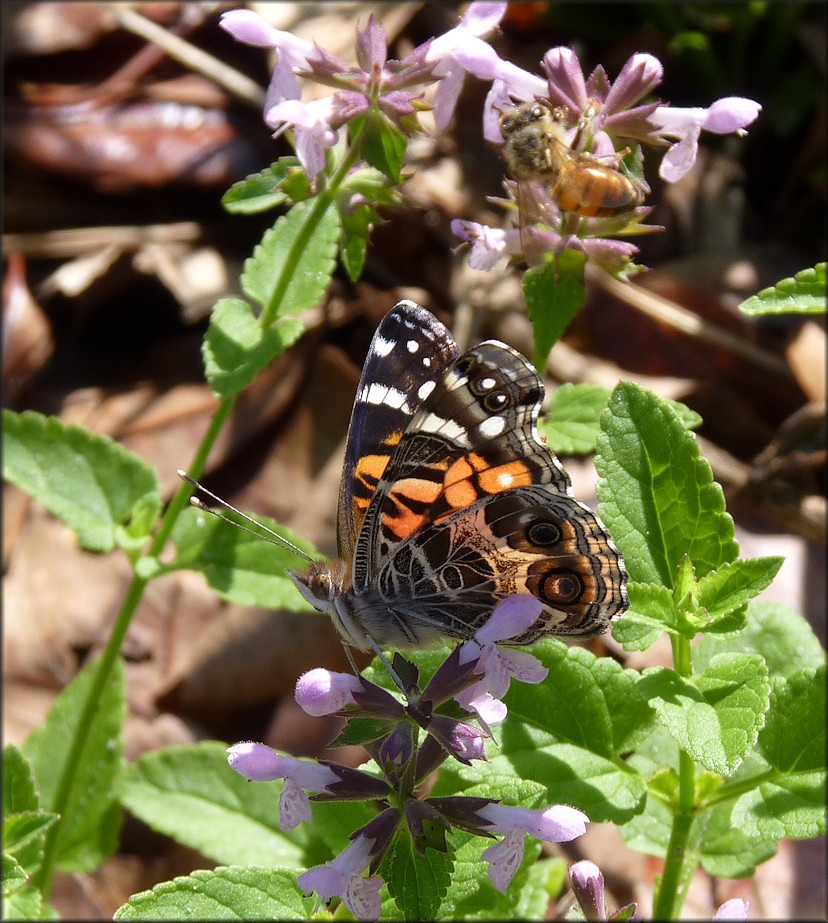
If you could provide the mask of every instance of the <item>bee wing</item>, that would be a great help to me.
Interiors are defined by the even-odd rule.
[[[550,250],[549,234],[538,227],[538,225],[555,226],[560,223],[560,214],[551,198],[548,190],[544,184],[535,180],[524,179],[517,181],[516,198],[518,207],[521,250],[529,266],[538,266],[543,262],[544,254]]]

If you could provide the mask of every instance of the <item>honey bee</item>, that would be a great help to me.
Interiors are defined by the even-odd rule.
[[[639,206],[643,202],[646,188],[641,181],[621,173],[600,159],[574,149],[565,142],[564,110],[553,107],[546,101],[536,100],[502,111],[499,124],[504,140],[503,155],[519,189],[530,181],[538,182],[548,189],[561,210],[588,217],[610,217]],[[628,152],[622,152],[608,158],[617,162]],[[523,208],[520,220],[524,221]]]

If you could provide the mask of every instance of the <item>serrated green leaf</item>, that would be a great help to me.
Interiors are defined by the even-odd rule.
[[[612,636],[628,650],[643,650],[649,647],[666,631],[675,632],[676,613],[672,593],[664,586],[633,582],[628,584],[630,607],[612,626]]]
[[[226,600],[249,606],[264,606],[302,611],[316,611],[302,598],[284,568],[302,566],[301,560],[288,548],[268,542],[264,538],[245,532],[211,515],[189,507],[177,518],[171,537],[180,552],[172,567],[193,569],[203,573],[209,585]],[[310,545],[267,517],[259,516],[258,521],[311,555],[315,553]]]
[[[569,249],[564,251],[556,260],[527,270],[524,276],[522,285],[535,340],[535,356],[545,360],[554,344],[560,337],[577,311],[583,306],[585,297],[584,270],[587,254]]]
[[[729,803],[721,806],[712,811],[703,837],[701,849],[701,862],[704,869],[711,875],[732,878],[748,877],[755,874],[756,866],[775,855],[777,851],[777,845],[772,839],[750,836],[734,822],[732,816],[734,804]]]
[[[40,805],[30,764],[20,749],[12,743],[3,748],[2,763],[2,808],[4,817],[14,813],[28,811],[36,811]]]
[[[756,559],[740,560],[725,564],[708,574],[699,581],[699,603],[713,617],[726,615],[743,606],[770,585],[784,562],[783,557],[769,557]]]
[[[15,889],[5,896],[3,904],[3,920],[36,920],[53,917],[48,915],[44,916],[44,907],[40,891],[32,886],[24,886]]]
[[[228,766],[226,746],[217,742],[208,741],[192,746],[173,746],[148,753],[126,768],[119,786],[120,800],[132,813],[151,827],[221,863],[276,864],[298,869],[304,866],[303,846],[307,835],[302,831],[283,832],[279,828],[279,797],[282,785],[280,781],[250,783]]]
[[[564,383],[552,394],[547,419],[539,423],[539,432],[547,438],[549,448],[557,454],[582,454],[594,451],[597,434],[599,430],[599,418],[609,399],[609,389],[596,385]]]
[[[775,768],[785,773],[825,770],[826,720],[826,705],[825,664],[815,669],[802,670],[787,678],[776,677],[772,685],[770,705],[766,724],[759,736],[759,748],[764,757]]]
[[[749,298],[740,305],[740,311],[751,316],[759,316],[792,313],[817,314],[826,313],[826,263],[822,262],[813,267],[803,270],[791,278],[787,278]]]
[[[807,621],[793,609],[783,604],[753,600],[747,607],[747,623],[745,629],[733,638],[704,638],[699,640],[693,648],[694,668],[702,673],[715,655],[726,652],[759,653],[766,661],[770,675],[788,677],[801,669],[818,667],[825,662],[825,654],[817,637]]]
[[[66,807],[57,828],[55,853],[59,867],[66,871],[84,872],[93,870],[116,849],[120,827],[120,813],[114,794],[114,787],[123,766],[122,728],[126,710],[124,669],[122,662],[116,661],[106,685],[98,698]],[[23,752],[31,764],[44,809],[53,810],[60,780],[74,739],[81,731],[79,722],[101,663],[95,661],[78,674],[57,698],[45,721],[32,732],[23,747]]]
[[[296,204],[266,232],[251,257],[245,261],[241,282],[244,295],[263,306],[263,326],[269,326],[278,318],[302,313],[314,307],[325,294],[335,267],[337,243],[339,235],[339,214],[333,203],[322,211],[317,199]]]
[[[714,772],[730,776],[754,747],[769,704],[769,687],[766,665],[758,655],[723,654],[715,658],[705,672],[686,680],[668,668],[656,667],[644,671],[639,687],[675,740],[697,762]]]
[[[128,520],[138,504],[148,498],[160,505],[160,491],[156,472],[136,455],[128,451],[106,435],[93,435],[82,427],[65,424],[56,418],[29,411],[18,414],[9,410],[3,410],[3,463],[4,477],[22,489],[77,533],[80,545],[88,550],[106,552],[115,548],[116,527]]]
[[[287,200],[287,195],[280,187],[291,169],[297,169],[298,159],[294,157],[285,157],[259,172],[249,175],[232,185],[223,196],[221,201],[222,205],[230,214],[252,214],[262,212],[281,204]]]
[[[297,340],[305,330],[298,318],[284,317],[266,330],[262,328],[248,304],[241,299],[221,299],[215,306],[202,347],[202,353],[207,380],[218,398],[232,397],[253,381],[256,375]]]
[[[423,856],[415,850],[410,831],[406,825],[401,825],[382,864],[380,874],[385,878],[389,891],[404,919],[409,920],[425,920],[434,918],[448,889],[453,868],[452,855],[427,848]]]
[[[826,775],[824,771],[816,771],[783,776],[759,783],[757,788],[747,793],[738,800],[733,811],[733,824],[747,836],[778,841],[783,838],[798,839],[810,839],[826,833],[825,796]]]
[[[400,172],[407,147],[407,139],[405,135],[376,110],[369,110],[361,122],[360,139],[360,152],[366,163],[378,170],[390,179],[396,186],[400,181]]]
[[[4,853],[2,857],[2,867],[3,891],[4,897],[8,897],[23,886],[27,880],[26,873],[17,861],[10,855]],[[7,918],[4,912],[3,919]]]
[[[3,823],[3,849],[10,853],[16,854],[34,840],[42,837],[45,832],[57,819],[57,815],[43,811],[31,811],[5,815]]]
[[[623,556],[632,581],[658,583],[673,589],[681,560],[689,554],[699,579],[739,555],[732,518],[726,513],[723,491],[713,478],[709,463],[700,456],[696,439],[687,431],[673,410],[655,395],[630,382],[620,382],[611,396],[607,412],[601,416],[602,431],[597,440],[596,468],[601,476],[598,487],[599,510]]]
[[[287,920],[308,919],[312,906],[311,901],[304,899],[296,881],[296,873],[289,869],[249,866],[244,868],[236,867],[220,867],[210,871],[198,870],[185,877],[181,877],[156,885],[152,890],[133,895],[114,915],[115,920]]]

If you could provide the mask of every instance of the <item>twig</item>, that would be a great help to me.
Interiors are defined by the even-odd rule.
[[[121,27],[154,43],[165,50],[168,54],[189,68],[213,80],[235,95],[259,108],[263,107],[266,96],[265,92],[257,83],[213,56],[128,8],[119,4],[111,4],[110,12]]]

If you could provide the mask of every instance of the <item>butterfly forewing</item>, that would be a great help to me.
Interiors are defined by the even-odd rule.
[[[447,328],[429,312],[410,301],[402,301],[389,312],[377,328],[365,361],[349,426],[344,466],[340,484],[337,521],[339,555],[346,558],[352,554],[363,517],[389,461],[407,426],[422,401],[421,392],[424,384],[430,381],[457,356],[457,348]]]

